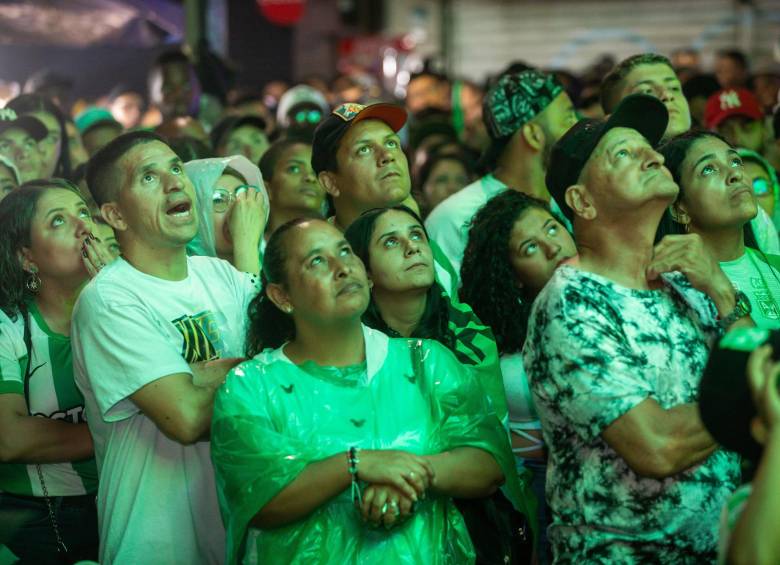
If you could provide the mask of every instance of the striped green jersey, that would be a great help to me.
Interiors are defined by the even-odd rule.
[[[35,416],[68,421],[74,423],[85,422],[84,399],[75,384],[73,376],[70,338],[51,331],[35,305],[30,303],[30,330],[32,349],[31,374],[29,384],[30,412]],[[23,380],[28,361],[28,355],[24,341],[24,323],[21,314],[13,322],[0,311],[0,394],[24,394]],[[46,487],[50,496],[67,496],[87,494],[97,492],[97,472],[95,458],[78,462],[41,464]],[[42,488],[35,464],[9,463],[0,465],[0,491],[18,495],[43,496]]]

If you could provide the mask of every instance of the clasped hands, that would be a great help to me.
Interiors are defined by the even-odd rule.
[[[433,466],[426,457],[399,450],[360,450],[358,470],[358,479],[370,485],[363,490],[362,503],[359,508],[363,520],[374,526],[382,526],[389,529],[405,521],[413,512],[415,503],[426,497],[426,491],[435,484],[435,474]]]

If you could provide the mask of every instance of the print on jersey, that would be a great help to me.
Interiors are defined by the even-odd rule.
[[[218,325],[211,311],[205,311],[192,316],[185,315],[172,321],[173,324],[183,336],[182,355],[188,363],[204,362],[220,358],[224,349]]]

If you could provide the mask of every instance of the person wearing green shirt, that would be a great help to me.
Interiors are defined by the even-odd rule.
[[[369,283],[362,263],[338,229],[323,220],[297,219],[282,226],[270,237],[263,262],[264,290],[250,303],[247,354],[255,356],[232,370],[218,392],[212,417],[211,446],[221,512],[227,529],[228,562],[343,564],[474,563],[474,548],[452,497],[479,498],[494,492],[514,470],[506,433],[478,382],[447,348],[432,340],[393,338],[362,325],[361,318],[369,304]]]
[[[61,563],[64,557],[74,560],[97,558],[98,541],[96,507],[97,474],[92,441],[85,419],[84,400],[73,381],[70,327],[72,308],[84,284],[113,258],[93,232],[94,226],[89,210],[77,188],[67,181],[53,179],[27,182],[0,202],[0,317],[0,545],[5,544],[25,563]]]
[[[700,236],[704,245],[719,262],[721,268],[737,290],[744,292],[751,304],[751,317],[759,328],[780,329],[780,257],[763,253],[757,244],[751,221],[759,211],[755,192],[747,176],[743,160],[736,149],[715,132],[691,131],[673,138],[659,149],[680,190],[677,200],[670,208],[662,227],[663,232],[674,234],[694,233]]]

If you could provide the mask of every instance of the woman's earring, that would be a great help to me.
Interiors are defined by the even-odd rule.
[[[288,314],[292,314],[293,310],[293,307],[289,305],[286,305],[284,309],[284,311]]]
[[[41,286],[41,280],[37,273],[37,269],[33,268],[28,274],[28,277],[25,284],[26,288],[32,293],[37,293]]]

